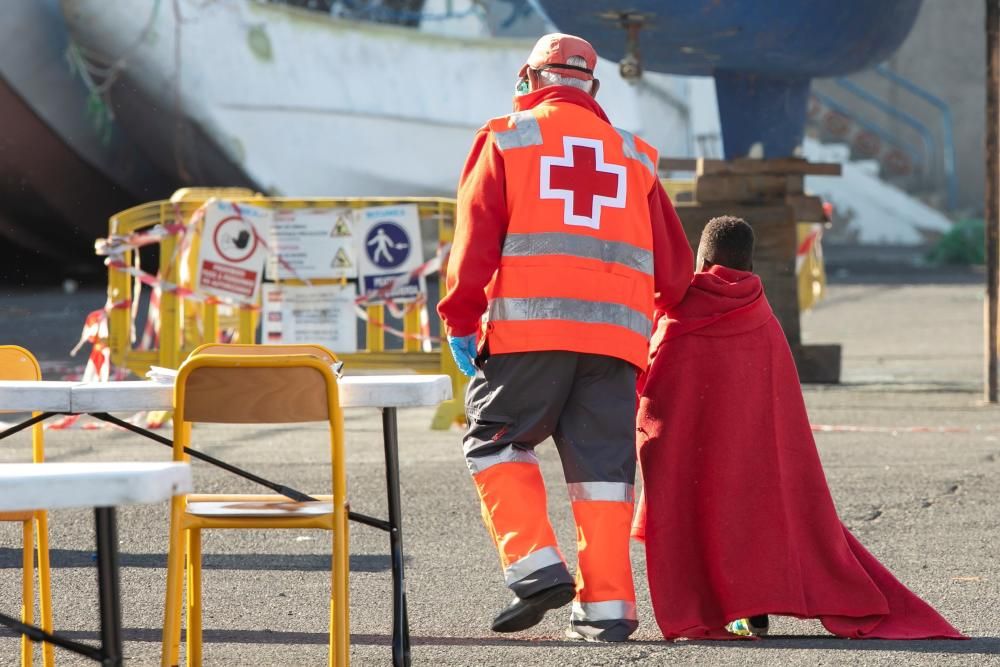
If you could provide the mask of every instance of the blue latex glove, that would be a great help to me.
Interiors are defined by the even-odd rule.
[[[476,334],[458,337],[448,336],[448,343],[457,366],[463,374],[470,377],[476,375],[476,368],[474,362],[477,353],[476,344]]]

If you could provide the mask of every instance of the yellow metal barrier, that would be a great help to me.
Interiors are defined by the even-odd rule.
[[[694,202],[694,197],[695,183],[693,179],[671,179],[661,178],[661,183],[673,203]]]
[[[108,273],[108,297],[113,307],[109,315],[109,345],[112,363],[127,368],[142,377],[152,364],[175,369],[199,344],[218,341],[221,324],[227,317],[213,301],[201,303],[169,291],[161,293],[159,311],[159,344],[153,349],[137,350],[133,341],[131,302],[136,280],[128,272],[109,266]],[[244,189],[188,188],[175,192],[171,199],[143,204],[118,213],[109,219],[110,236],[122,236],[149,229],[157,225],[188,221],[196,210],[212,197],[265,208],[355,208],[408,204],[417,204],[422,229],[435,224],[439,243],[449,243],[453,240],[455,201],[447,198],[400,198],[378,197],[339,198],[307,198],[266,197]],[[463,396],[467,378],[459,372],[446,346],[435,345],[425,352],[421,338],[420,308],[408,310],[403,321],[404,337],[401,350],[386,350],[384,325],[386,321],[385,306],[368,306],[364,351],[338,355],[348,370],[387,371],[405,371],[448,374],[452,379],[454,399],[439,406],[431,428],[445,429],[464,420]],[[167,235],[159,243],[158,279],[178,286],[190,281],[193,272],[182,267],[184,258],[177,245],[179,236]],[[236,317],[229,316],[240,342],[255,342],[259,307],[239,307]],[[135,265],[137,251],[129,249],[120,257],[127,266]],[[341,280],[311,280],[312,284],[340,284]],[[427,303],[430,317],[436,317],[435,302]],[[196,239],[190,249],[190,256],[197,257]],[[443,277],[439,282],[441,297],[446,292]],[[195,313],[201,321],[201,327],[194,326]],[[301,284],[286,279],[282,284]],[[442,263],[441,276],[447,268]]]
[[[798,278],[797,290],[800,313],[813,308],[817,303],[825,298],[826,290],[826,280],[825,265],[821,249],[822,223],[797,223],[797,237],[799,244],[799,251],[796,263]]]

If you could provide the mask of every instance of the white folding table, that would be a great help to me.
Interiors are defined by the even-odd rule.
[[[349,519],[389,532],[393,582],[393,665],[410,665],[410,647],[404,575],[399,477],[397,408],[435,406],[452,397],[451,379],[444,375],[364,375],[338,378],[339,401],[342,408],[380,408],[382,415],[389,520],[382,520],[351,511]],[[116,425],[168,446],[174,445],[170,439],[115,417],[109,413],[166,410],[173,410],[173,384],[149,381],[132,381],[96,383],[0,381],[0,411],[31,411],[41,413],[1,432],[0,440],[49,417],[60,414],[87,414]],[[312,499],[294,489],[268,480],[190,448],[186,448],[187,453],[299,501]]]
[[[0,614],[0,622],[27,635],[34,641],[46,641],[88,657],[107,667],[118,667],[123,664],[118,562],[118,544],[115,510],[118,505],[162,502],[174,495],[193,491],[190,464],[166,462],[162,463],[50,463],[0,464],[0,511],[15,511],[94,506],[101,646],[97,648],[27,625],[5,614]]]

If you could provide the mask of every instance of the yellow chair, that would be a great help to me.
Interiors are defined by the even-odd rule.
[[[343,420],[338,397],[338,387],[329,360],[336,358],[322,347],[286,348],[306,354],[264,354],[280,346],[225,346],[210,344],[196,350],[180,368],[175,384],[174,461],[189,460],[182,449],[190,443],[192,423],[279,423],[327,421],[330,427],[332,495],[316,496],[317,502],[298,503],[280,495],[199,495],[177,496],[172,500],[162,661],[163,667],[178,665],[185,558],[187,554],[187,664],[192,667],[201,666],[201,530],[211,528],[315,528],[333,531],[333,544],[329,666],[349,665],[348,562],[348,528],[343,446]],[[234,354],[216,354],[219,347]]]
[[[40,595],[39,604],[42,620],[41,628],[50,634],[53,630],[51,596],[51,585],[48,539],[47,513],[43,510],[12,512],[0,512],[0,521],[20,521],[23,527],[22,621],[27,624],[33,624],[34,602],[33,582],[34,568],[34,544],[33,531],[37,536],[37,545]],[[0,349],[0,380],[41,381],[41,370],[35,357],[26,349],[12,345],[2,345]],[[39,463],[44,460],[43,426],[39,423],[32,426],[32,462]],[[33,645],[26,635],[21,636],[21,664],[26,667],[33,664]],[[54,664],[54,646],[45,642],[42,649],[43,666],[50,667]]]
[[[313,356],[325,361],[331,366],[337,362],[337,357],[323,346],[312,344],[256,344],[224,343],[204,343],[194,349],[189,357],[208,354],[237,355],[299,355],[303,354]]]

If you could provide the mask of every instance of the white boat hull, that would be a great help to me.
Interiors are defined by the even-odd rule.
[[[158,15],[151,16],[153,2],[143,11],[121,12],[121,5],[103,0],[60,0],[74,40],[88,50],[125,63],[125,77],[111,89],[116,108],[133,109],[119,116],[145,137],[155,160],[199,185],[232,184],[242,175],[246,181],[271,193],[293,196],[452,195],[474,131],[490,118],[509,112],[515,75],[531,47],[531,40],[465,39],[427,34],[413,29],[344,21],[283,6],[246,0],[206,3],[183,0],[162,4]],[[599,99],[617,126],[642,133],[642,112],[649,113],[650,101],[639,102],[642,89],[621,81],[615,64],[603,60],[597,68],[603,82]],[[662,104],[659,121],[677,128],[661,134],[688,141],[683,113]]]

